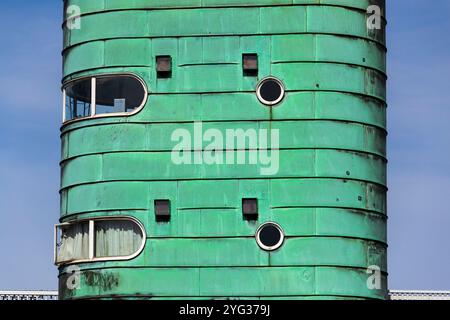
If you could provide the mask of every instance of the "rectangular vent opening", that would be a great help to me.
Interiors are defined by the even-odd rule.
[[[172,60],[171,56],[166,55],[168,56],[157,56],[156,59],[156,65],[157,77],[161,79],[171,78],[172,76]]]
[[[154,202],[155,218],[157,222],[169,222],[171,217],[170,202],[170,200],[155,200]]]
[[[242,208],[243,216],[244,220],[250,221],[254,221],[258,219],[258,200],[255,198],[246,198],[242,199]]]
[[[244,76],[257,77],[258,75],[258,55],[256,54],[243,54],[243,70]]]

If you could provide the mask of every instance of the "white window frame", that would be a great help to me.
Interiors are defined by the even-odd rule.
[[[264,223],[259,226],[255,234],[255,236],[258,246],[262,249],[266,251],[274,251],[278,249],[283,245],[285,238],[285,234],[281,226],[277,223],[270,221]],[[275,227],[280,233],[280,239],[275,245],[271,246],[267,246],[261,242],[260,237],[260,233],[265,226],[268,226],[266,225],[271,225]]]
[[[96,114],[96,79],[97,78],[93,77],[91,79],[91,117],[94,117]]]
[[[147,238],[145,228],[139,220],[130,216],[119,216],[115,217],[109,216],[99,217],[89,218],[68,222],[57,224],[54,227],[54,264],[58,266],[79,263],[86,263],[108,261],[121,261],[134,259],[136,257],[141,254],[145,246]],[[95,221],[130,221],[136,224],[140,228],[142,235],[142,242],[138,250],[133,254],[125,256],[103,257],[95,257]],[[84,223],[89,222],[89,234],[88,238],[89,254],[89,259],[83,259],[63,261],[58,261],[58,232],[61,227],[68,226],[80,223]]]
[[[260,102],[265,105],[270,106],[274,106],[280,103],[284,100],[286,92],[285,86],[281,80],[275,77],[271,76],[264,78],[258,83],[256,90],[257,97]],[[281,92],[279,97],[276,100],[272,101],[265,100],[262,96],[261,91],[262,86],[268,81],[273,81],[277,83],[280,87]]]
[[[109,73],[107,74],[101,74],[93,76],[88,76],[76,78],[67,82],[62,86],[63,98],[63,124],[89,119],[98,118],[108,117],[127,116],[131,116],[141,111],[146,104],[148,99],[148,91],[147,86],[144,80],[138,76],[134,74],[130,73]],[[101,78],[116,77],[132,77],[140,82],[144,91],[144,98],[140,106],[129,112],[103,113],[99,114],[96,113],[96,83],[97,79]],[[91,79],[91,111],[90,116],[83,117],[66,120],[66,106],[67,100],[66,87],[75,82],[87,79]]]
[[[62,120],[63,124],[66,120],[66,98],[67,100],[66,93],[66,89],[63,89],[63,95],[62,93],[63,99],[63,105]]]

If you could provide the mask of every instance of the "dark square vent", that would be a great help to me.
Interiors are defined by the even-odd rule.
[[[244,220],[248,220],[249,221],[258,219],[258,200],[255,198],[245,198],[243,199],[242,200],[242,209]]]
[[[154,205],[155,217],[157,222],[169,222],[171,217],[170,206],[170,200],[156,200],[154,201]]]
[[[157,77],[160,78],[170,78],[172,75],[172,60],[171,56],[157,56],[156,59],[156,65]]]
[[[256,54],[243,54],[243,70],[244,76],[258,76],[258,55]]]

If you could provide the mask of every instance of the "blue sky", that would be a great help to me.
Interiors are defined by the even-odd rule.
[[[431,6],[429,0],[388,0],[388,38],[389,158],[389,255],[390,289],[450,289],[450,249],[450,209],[446,201],[450,198],[450,126],[447,122],[450,115],[450,0],[434,0]],[[0,37],[2,45],[0,52],[0,216],[0,244],[1,252],[0,275],[0,289],[57,289],[56,269],[52,264],[53,224],[58,221],[59,201],[58,195],[59,177],[59,128],[61,115],[60,104],[61,49],[62,37],[60,29],[62,8],[62,1],[52,0],[29,1],[25,4],[19,1],[4,0],[0,14]]]

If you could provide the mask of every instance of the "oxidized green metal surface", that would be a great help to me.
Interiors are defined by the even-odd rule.
[[[367,6],[375,4],[385,8],[381,0],[67,0],[65,5],[78,5],[82,11],[80,30],[64,30],[64,82],[83,76],[127,72],[141,76],[150,91],[146,106],[136,115],[78,120],[62,126],[61,217],[62,222],[89,217],[125,215],[137,218],[147,230],[145,250],[132,261],[82,263],[80,289],[69,290],[65,288],[67,266],[60,268],[60,298],[112,297],[165,299],[174,298],[206,299],[224,297],[240,299],[329,299],[352,298],[384,299],[387,295],[386,236],[386,95],[385,30],[367,30]],[[280,129],[280,162],[278,174],[269,177],[261,176],[259,165],[199,165],[177,166],[171,161],[172,131],[183,127],[192,132],[195,121],[202,121],[204,129]],[[281,105],[271,108],[262,105],[255,96],[258,81],[269,75],[282,79],[287,94]],[[275,252],[262,251],[253,237],[259,225],[267,220],[281,224],[286,236],[284,245]],[[155,223],[153,203],[154,199],[171,199],[171,223]],[[259,77],[243,77],[242,70],[242,53],[258,53]],[[159,55],[171,55],[173,63],[172,78],[156,79],[155,57]],[[242,219],[242,198],[259,198],[259,215],[257,223]],[[367,267],[378,265],[382,271],[382,290],[370,290],[367,286]]]

